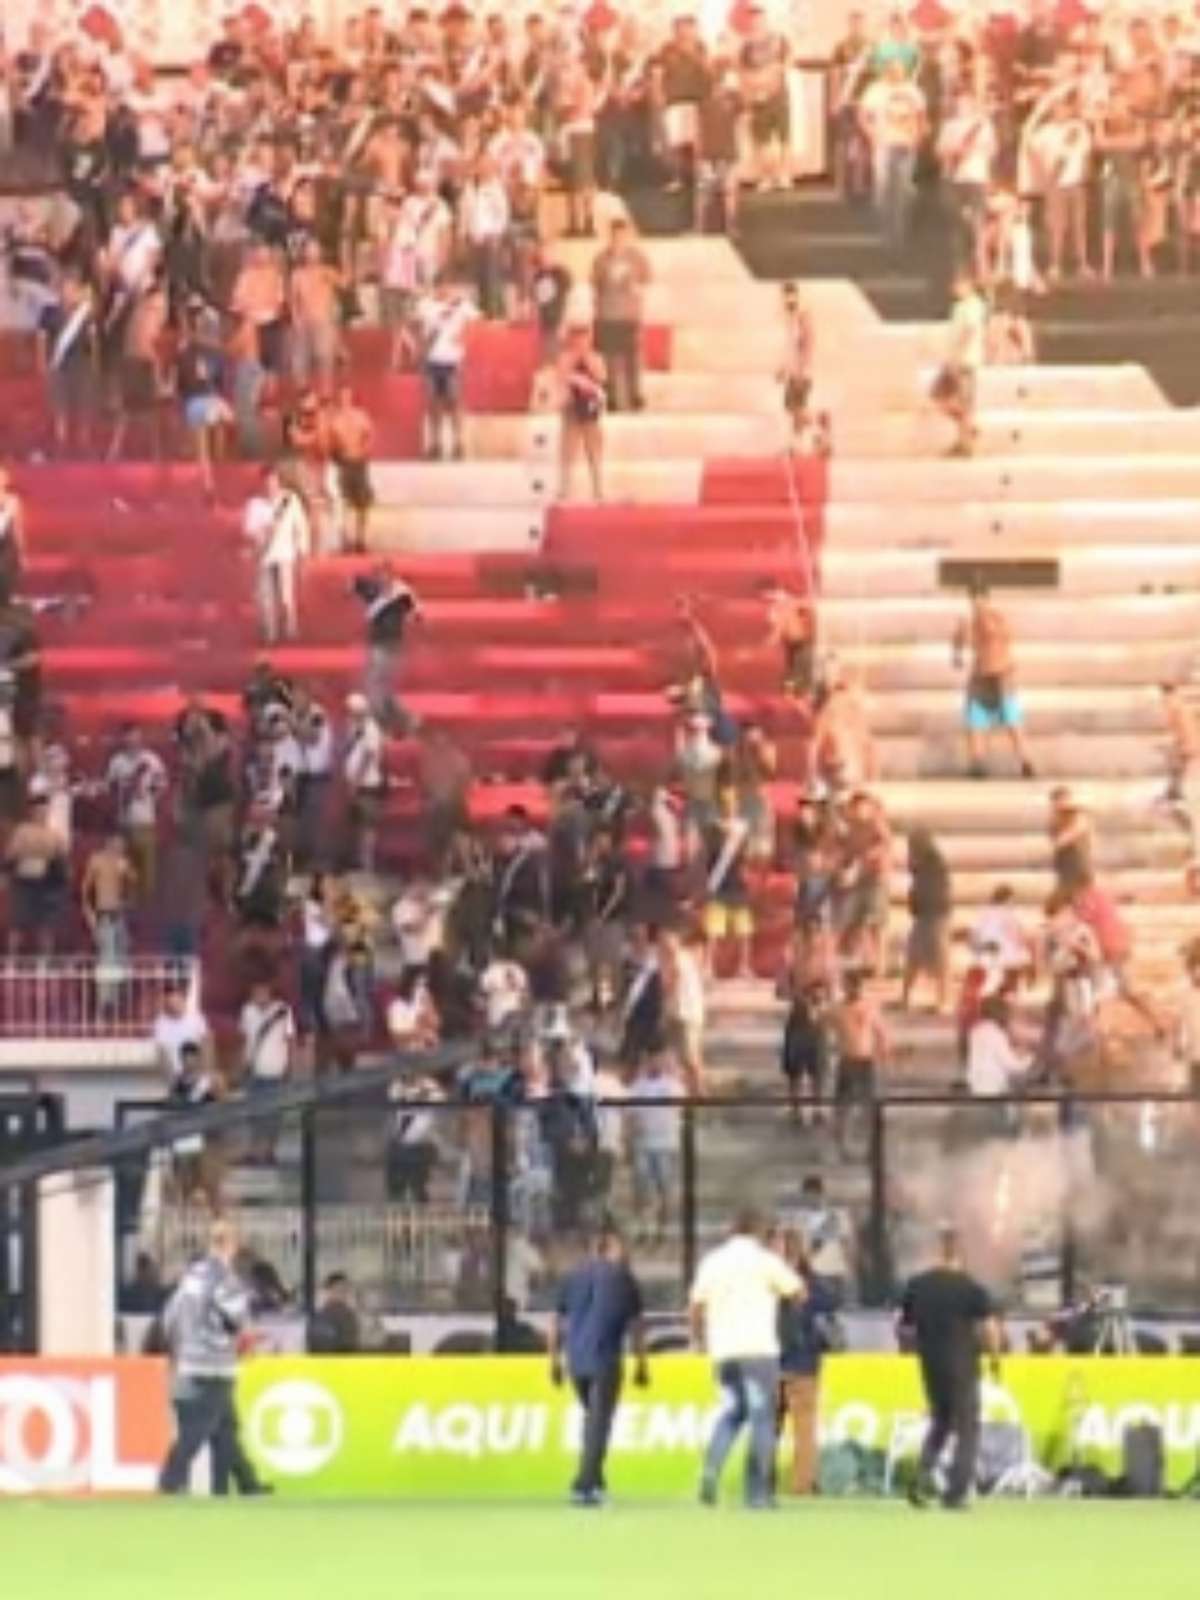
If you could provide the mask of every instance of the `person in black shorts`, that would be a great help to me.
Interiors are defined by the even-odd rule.
[[[956,1230],[947,1227],[941,1231],[938,1263],[910,1280],[902,1294],[899,1325],[902,1337],[911,1341],[919,1361],[930,1423],[908,1498],[913,1505],[922,1509],[931,1499],[933,1471],[950,1436],[956,1443],[941,1503],[948,1509],[964,1509],[975,1478],[980,1428],[979,1385],[981,1347],[988,1349],[994,1374],[998,1376],[1000,1328],[988,1291],[964,1270]]]
[[[802,1126],[820,1117],[819,1101],[826,1088],[831,1053],[827,1017],[828,996],[824,984],[811,981],[798,986],[791,985],[790,1004],[785,1024],[780,1065],[787,1084],[788,1101],[792,1120]]]

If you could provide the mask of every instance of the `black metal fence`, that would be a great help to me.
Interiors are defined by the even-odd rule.
[[[653,1310],[680,1311],[696,1261],[747,1204],[803,1234],[821,1272],[838,1283],[848,1308],[885,1307],[906,1275],[927,1259],[934,1229],[946,1221],[958,1226],[973,1264],[1013,1312],[1051,1314],[1097,1284],[1121,1284],[1132,1307],[1177,1314],[1200,1309],[1200,1101],[1184,1097],[1026,1098],[1011,1100],[889,1098],[848,1108],[822,1104],[803,1123],[774,1098],[683,1102],[581,1099],[562,1093],[533,1103],[401,1101],[376,1087],[369,1097],[261,1114],[253,1101],[221,1133],[171,1143],[119,1166],[122,1292],[128,1306],[155,1277],[166,1282],[203,1239],[213,1203],[236,1213],[245,1243],[261,1265],[264,1294],[275,1280],[308,1309],[326,1275],[345,1272],[365,1305],[380,1318],[476,1314],[500,1321],[549,1308],[557,1279],[590,1227],[607,1217],[621,1225]],[[126,1123],[160,1114],[161,1106],[124,1107]]]

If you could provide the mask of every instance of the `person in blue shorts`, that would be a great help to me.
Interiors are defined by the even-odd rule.
[[[968,665],[964,714],[970,776],[977,778],[987,777],[986,746],[992,734],[999,732],[1005,734],[1019,763],[1021,777],[1032,778],[1036,776],[1022,727],[1022,710],[1015,686],[1015,669],[1011,627],[1005,615],[991,599],[986,586],[977,582],[971,588],[971,612],[956,630],[953,646],[954,666]]]

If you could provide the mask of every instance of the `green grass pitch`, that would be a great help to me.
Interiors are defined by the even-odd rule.
[[[981,1505],[967,1514],[917,1513],[890,1501],[792,1503],[774,1514],[660,1505],[614,1505],[595,1512],[543,1506],[302,1503],[292,1502],[0,1503],[0,1583],[5,1600],[386,1600],[763,1600],[1127,1600],[1194,1600],[1200,1592],[1200,1503],[1006,1502]]]

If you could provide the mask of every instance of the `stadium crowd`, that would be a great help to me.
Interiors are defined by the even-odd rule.
[[[813,607],[782,585],[763,593],[763,649],[780,656],[780,687],[812,730],[805,768],[782,774],[776,741],[727,709],[720,657],[697,601],[679,599],[672,756],[648,787],[609,769],[583,736],[566,734],[541,773],[546,822],[515,806],[490,830],[471,825],[472,763],[441,729],[421,727],[396,696],[421,599],[385,559],[356,580],[364,631],[364,686],[335,708],[260,661],[235,721],[198,698],[180,712],[169,753],[126,727],[104,771],[82,788],[42,701],[36,621],[21,604],[21,498],[0,482],[5,700],[0,746],[12,953],[78,947],[84,929],[111,970],[139,945],[186,958],[229,945],[236,1028],[223,1034],[173,994],[155,1026],[167,1087],[183,1103],[278,1082],[294,1071],[348,1071],[374,1051],[462,1044],[464,1066],[405,1086],[416,1102],[534,1101],[544,1109],[523,1170],[559,1228],[606,1203],[618,1162],[629,1156],[636,1213],[649,1236],[663,1235],[677,1206],[678,1097],[705,1094],[707,982],[733,972],[776,980],[788,1009],[781,1059],[797,1121],[818,1121],[817,1099],[837,1100],[836,1140],[848,1138],[845,1109],[875,1093],[890,1056],[880,985],[893,969],[889,916],[899,866],[862,693],[852,673],[820,651]],[[35,301],[58,449],[122,449],[147,421],[157,443],[178,414],[214,493],[228,438],[264,468],[243,517],[264,643],[297,636],[297,571],[309,552],[369,548],[371,421],[343,376],[344,331],[373,309],[392,332],[390,359],[424,373],[430,455],[462,455],[460,370],[472,321],[534,315],[558,369],[573,442],[601,491],[598,425],[605,406],[640,407],[636,336],[646,263],[619,223],[595,258],[595,325],[566,323],[571,285],[547,225],[549,176],[564,190],[568,232],[593,231],[596,192],[640,173],[696,188],[700,221],[719,200],[731,225],[742,175],[769,189],[787,183],[786,43],[751,6],[739,42],[710,49],[687,18],[659,42],[609,12],[565,36],[534,12],[520,28],[455,6],[439,17],[417,10],[395,28],[371,9],[333,46],[306,24],[285,38],[232,17],[204,63],[165,83],[118,45],[87,53],[38,33],[9,67],[17,148],[58,151],[73,211],[61,237],[35,227],[10,239],[11,274]],[[917,27],[896,16],[876,35],[856,21],[837,55],[834,148],[848,193],[873,183],[883,227],[900,244],[919,162],[939,164],[969,274],[1034,292],[1043,230],[1046,276],[1094,263],[1090,223],[1101,218],[1103,270],[1126,239],[1147,272],[1169,226],[1185,266],[1196,227],[1192,52],[1179,26],[1063,20],[1066,8],[968,38],[948,19]],[[1056,791],[1048,836],[1057,885],[1040,929],[1024,922],[1002,884],[973,930],[958,1014],[965,1085],[982,1097],[1058,1078],[1096,1044],[1108,995],[1128,997],[1129,932],[1093,874],[1090,820],[1068,791]],[[982,594],[961,631],[971,771],[982,777],[986,735],[1006,731],[1026,777],[1011,625]],[[921,829],[909,838],[909,932],[900,999],[924,976],[949,1010],[953,883],[936,839]],[[395,1116],[388,1183],[395,1198],[422,1205],[443,1155],[439,1120],[407,1105]],[[401,860],[386,848],[390,739],[415,745],[424,836]],[[755,920],[776,877],[787,877],[791,945],[781,971],[755,966]],[[808,423],[808,329],[794,294],[785,306],[787,403],[799,430]],[[1010,1009],[1036,971],[1052,980],[1039,1040],[1014,1040]],[[486,1197],[488,1161],[468,1117],[456,1148],[463,1198]],[[72,806],[90,807],[102,840],[83,862],[73,859]],[[774,816],[770,785],[781,774],[807,785],[795,816]],[[1172,738],[1186,772],[1196,762],[1196,739],[1175,711]],[[186,1173],[215,1204],[220,1185],[202,1165]],[[269,1164],[277,1152],[268,1128],[248,1155]],[[633,1101],[614,1121],[602,1102]]]

